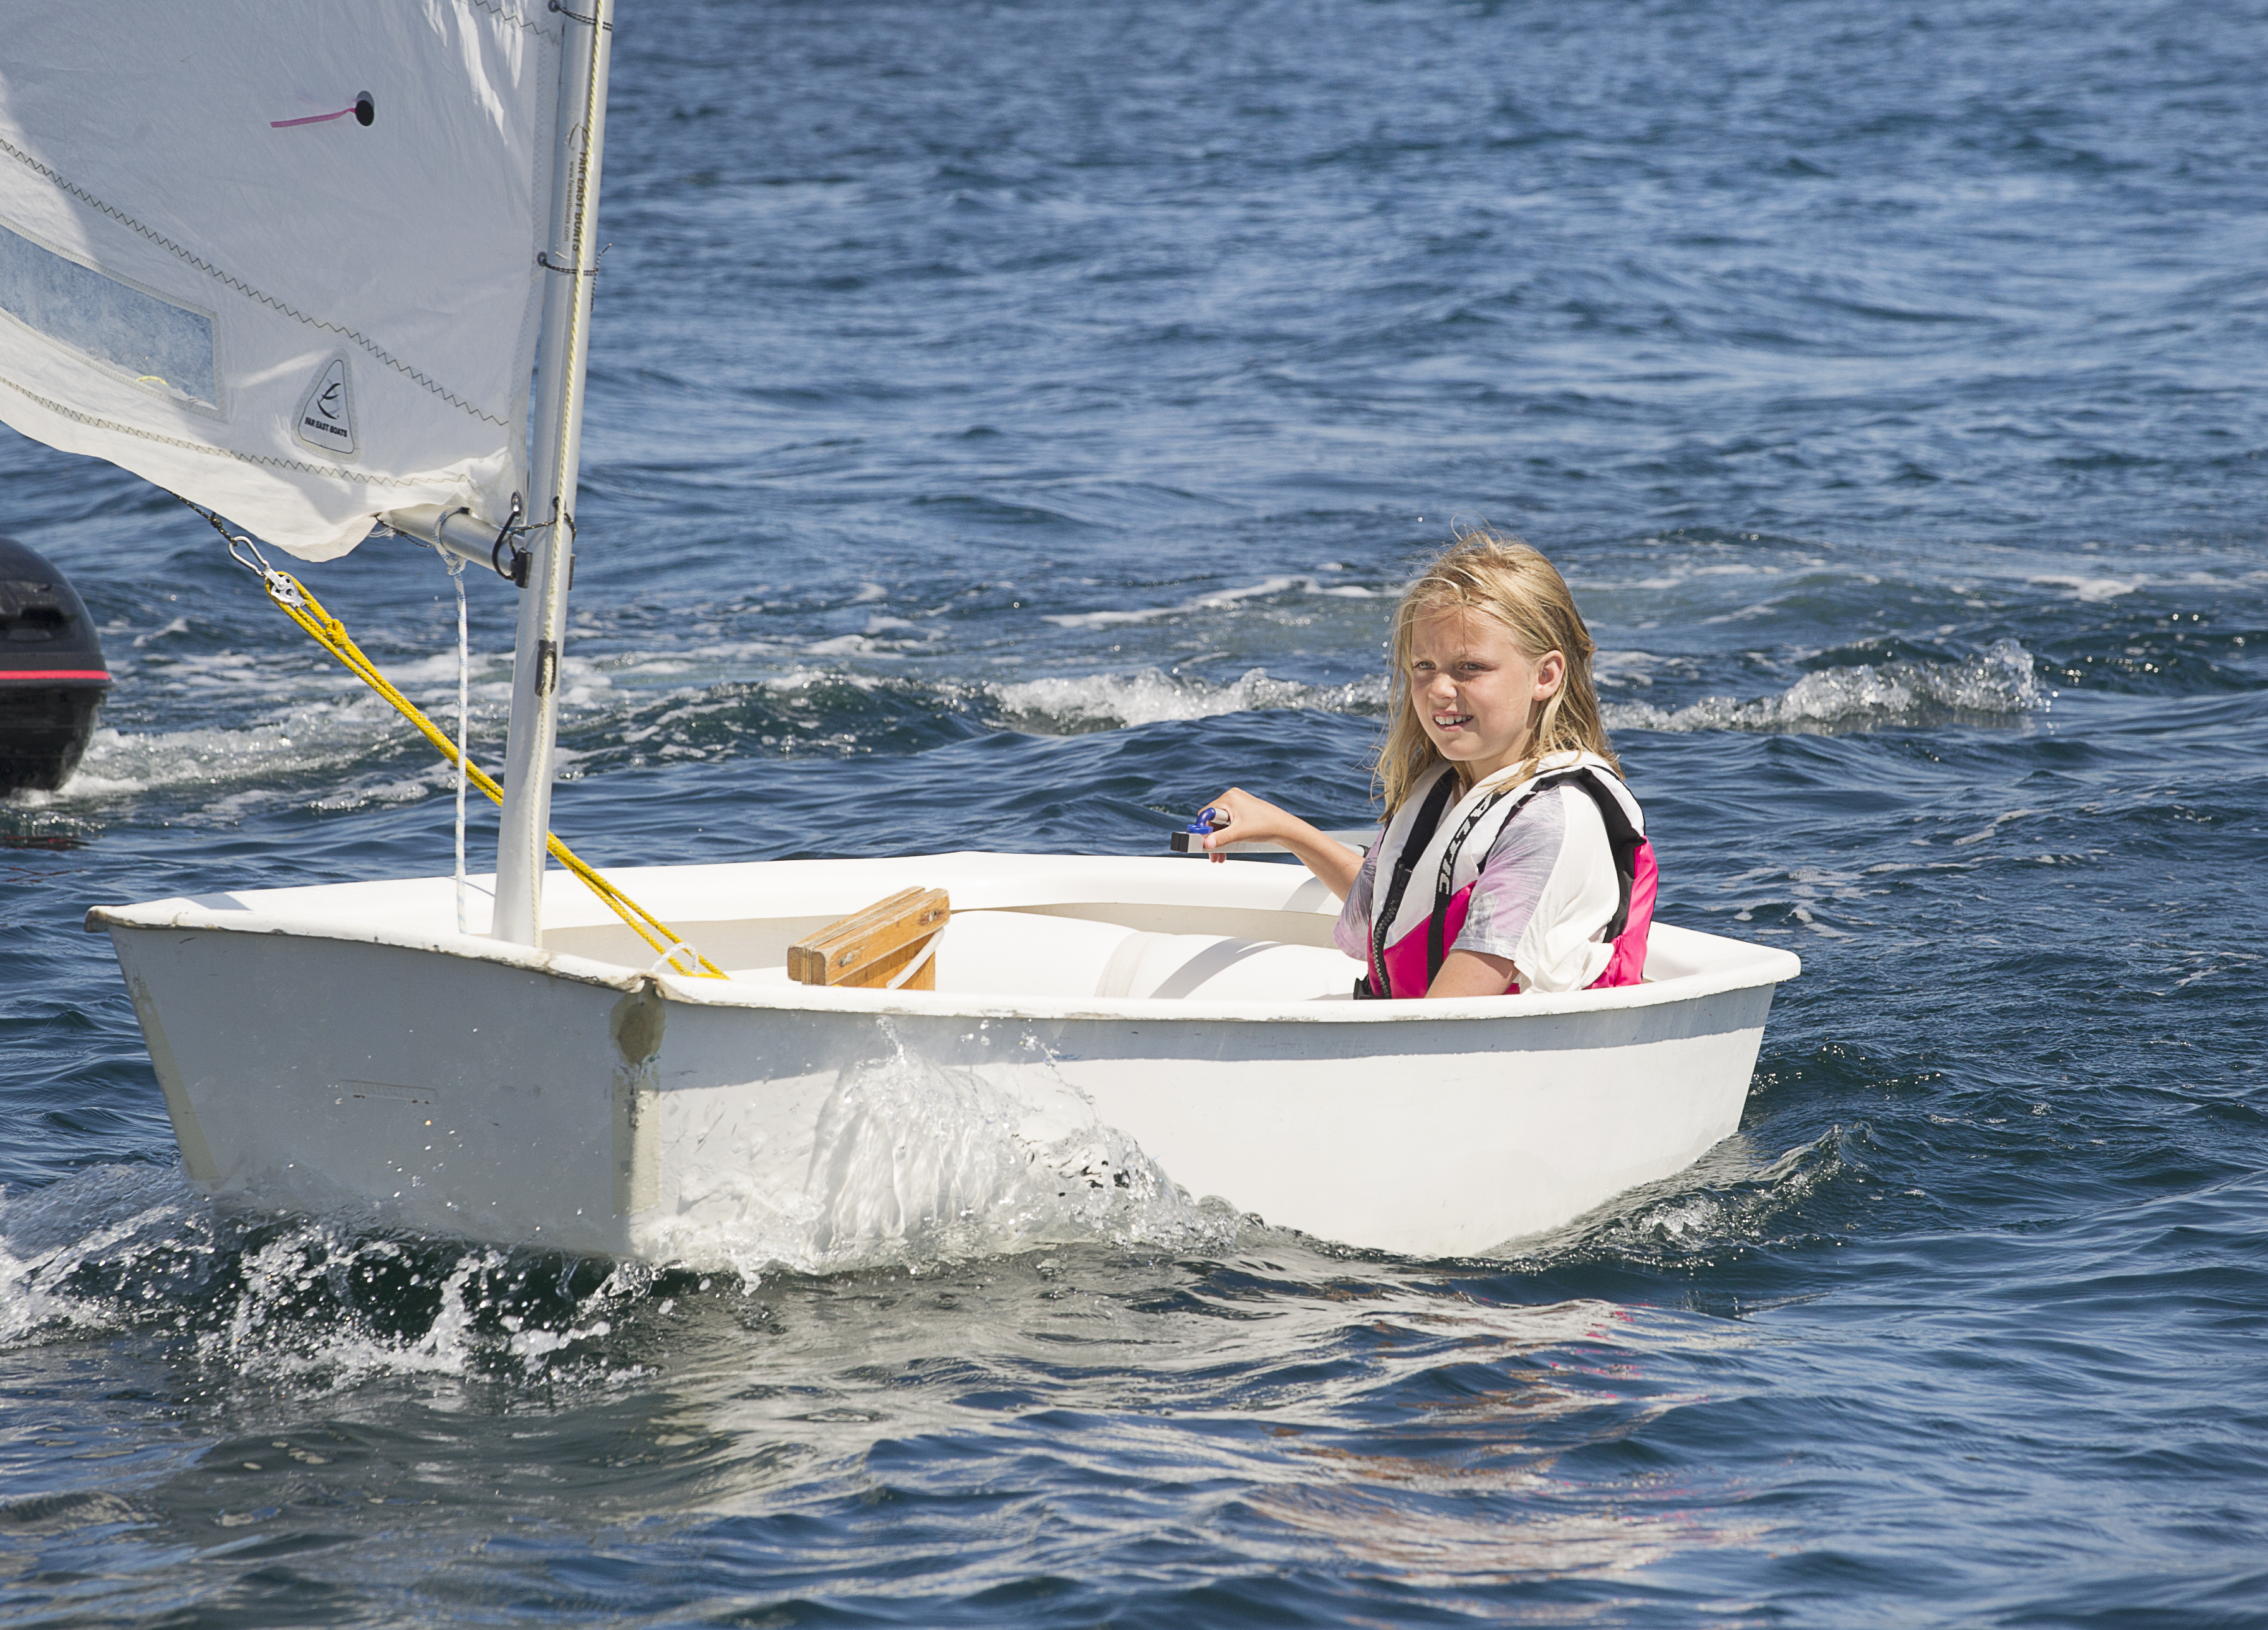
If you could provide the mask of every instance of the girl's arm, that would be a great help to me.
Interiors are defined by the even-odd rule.
[[[1311,824],[1234,787],[1212,799],[1210,806],[1227,817],[1215,819],[1215,831],[1203,841],[1212,860],[1223,860],[1226,845],[1238,841],[1276,841],[1287,846],[1337,898],[1344,899],[1354,883],[1363,863],[1364,852],[1334,840]]]
[[[1511,958],[1471,951],[1452,951],[1446,955],[1440,970],[1425,994],[1428,999],[1484,995],[1503,995],[1513,988],[1516,966]]]

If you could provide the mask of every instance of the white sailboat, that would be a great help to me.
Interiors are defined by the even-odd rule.
[[[114,943],[192,1182],[222,1204],[330,1213],[493,1242],[666,1260],[735,1253],[837,1200],[845,1105],[893,1057],[968,1088],[1006,1142],[1049,1159],[1082,1124],[1123,1133],[1182,1187],[1318,1236],[1412,1254],[1470,1253],[1559,1224],[1629,1187],[1678,1171],[1736,1127],[1775,986],[1800,971],[1790,953],[1657,924],[1642,985],[1564,995],[1412,1002],[1348,1000],[1357,966],[1329,943],[1336,901],[1302,870],[1276,863],[989,854],[644,869],[613,880],[700,952],[667,955],[546,858],[613,0],[431,0],[313,9],[284,0],[222,0],[195,10],[125,0],[96,14],[51,7],[14,20],[0,80],[0,419],[50,444],[105,458],[225,515],[259,540],[309,561],[342,554],[381,524],[460,556],[523,565],[497,871],[468,920],[451,877],[210,894],[91,911]],[[946,890],[953,909],[918,988],[793,983],[788,947],[902,888]]]

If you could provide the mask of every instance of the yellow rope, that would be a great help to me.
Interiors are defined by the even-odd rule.
[[[269,598],[312,636],[410,721],[453,766],[459,760],[456,746],[423,712],[384,677],[339,623],[291,574],[270,569],[261,575]],[[678,972],[676,958],[688,954],[697,961],[700,977],[728,977],[667,926],[623,894],[595,870],[572,853],[556,835],[547,834],[548,851],[589,888]],[[463,767],[468,779],[499,805],[504,797],[502,787],[468,758]]]

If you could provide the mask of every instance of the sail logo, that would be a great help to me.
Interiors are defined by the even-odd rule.
[[[345,357],[342,355],[332,357],[319,372],[301,400],[295,417],[293,434],[301,444],[338,458],[354,457],[357,450],[351,396]]]

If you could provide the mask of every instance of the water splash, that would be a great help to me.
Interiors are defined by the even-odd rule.
[[[628,1274],[590,1260],[365,1232],[337,1219],[273,1219],[219,1214],[193,1193],[178,1166],[97,1166],[29,1193],[0,1191],[0,1349],[110,1329],[151,1336],[213,1370],[323,1391],[378,1374],[527,1373],[585,1351],[570,1349],[608,1333],[617,1309],[643,1294],[654,1270]]]
[[[1767,1243],[1791,1220],[1808,1235],[1813,1231],[1821,1195],[1842,1183],[1868,1181],[1866,1151],[1872,1132],[1864,1123],[1829,1127],[1821,1136],[1766,1161],[1744,1136],[1729,1138],[1686,1171],[1616,1197],[1543,1239],[1524,1244],[1515,1254],[1521,1258],[1598,1259],[1660,1267],[1693,1265]]]
[[[194,1193],[178,1166],[99,1165],[32,1192],[0,1190],[0,1349],[107,1330],[136,1330],[219,1372],[324,1391],[380,1375],[484,1376],[607,1375],[629,1362],[608,1338],[651,1303],[722,1272],[752,1291],[769,1275],[933,1267],[1048,1245],[1226,1249],[1241,1223],[1220,1202],[1196,1203],[1126,1135],[1102,1123],[1036,1043],[1012,1032],[999,1038],[1014,1067],[984,1075],[936,1063],[894,1035],[886,1055],[846,1068],[821,1111],[804,1192],[736,1224],[694,1223],[658,1241],[676,1266],[580,1258],[380,1231],[350,1217],[282,1218],[219,1212]]]
[[[92,1167],[47,1187],[26,1192],[0,1188],[0,1347],[12,1346],[46,1333],[115,1323],[120,1314],[138,1318],[146,1311],[134,1304],[164,1305],[166,1318],[176,1318],[180,1299],[201,1293],[210,1282],[217,1251],[210,1217],[176,1168],[120,1164]],[[122,1304],[106,1289],[107,1281],[131,1276],[136,1288]]]
[[[1220,1206],[1195,1203],[1129,1136],[1103,1122],[1035,1040],[1011,1031],[996,1039],[1010,1057],[979,1071],[937,1062],[885,1025],[891,1046],[882,1056],[846,1068],[820,1111],[803,1193],[776,1206],[751,1207],[733,1224],[692,1222],[659,1237],[663,1252],[688,1261],[727,1263],[750,1281],[776,1268],[824,1274],[887,1267],[920,1267],[1056,1245],[1217,1246],[1233,1237],[1238,1220]]]

